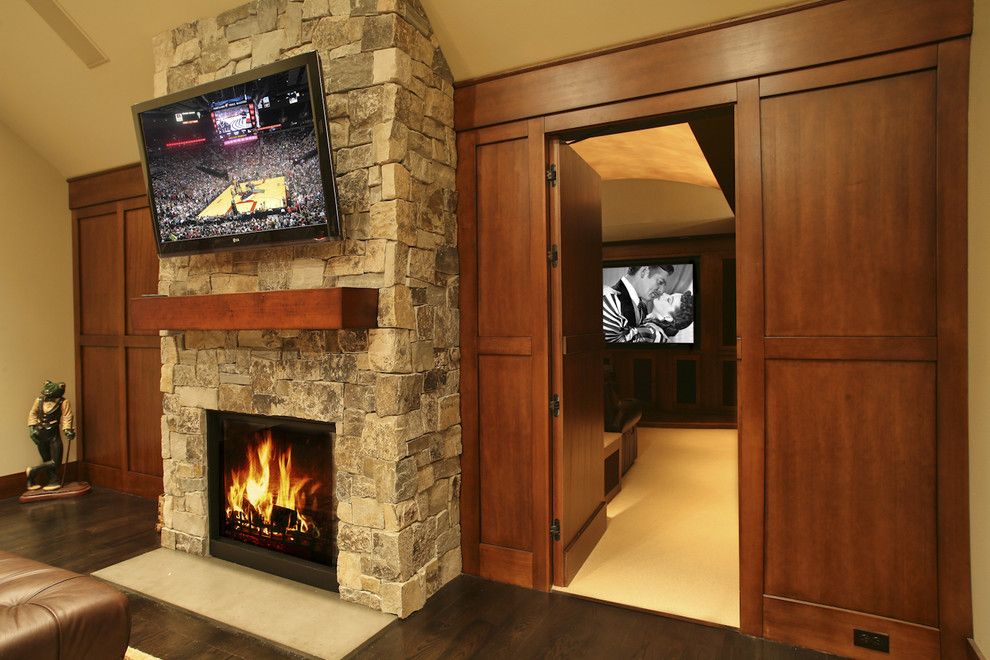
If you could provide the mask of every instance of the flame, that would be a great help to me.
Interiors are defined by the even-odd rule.
[[[257,434],[254,444],[248,446],[248,466],[240,470],[232,470],[228,473],[227,516],[244,522],[257,521],[271,526],[273,512],[277,506],[295,512],[295,521],[283,531],[297,531],[303,533],[320,533],[312,520],[303,513],[307,507],[307,495],[313,495],[321,484],[308,476],[293,475],[291,447],[282,452],[277,452],[270,428]],[[277,463],[277,474],[273,479],[272,468]],[[263,530],[270,534],[270,527]]]

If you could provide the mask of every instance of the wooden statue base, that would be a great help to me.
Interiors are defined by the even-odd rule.
[[[47,490],[41,489],[25,491],[19,498],[19,501],[23,503],[54,500],[78,497],[86,494],[90,492],[91,488],[90,483],[77,481],[66,484],[55,490]]]

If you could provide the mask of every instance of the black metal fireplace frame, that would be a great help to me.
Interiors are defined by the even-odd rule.
[[[315,425],[326,426],[325,423],[293,418],[254,415],[224,411],[207,410],[207,460],[210,549],[211,556],[330,591],[337,591],[339,587],[336,572],[336,551],[332,555],[332,566],[327,566],[221,536],[221,518],[223,514],[223,502],[221,490],[223,420],[237,420],[252,423],[276,423],[310,432]]]

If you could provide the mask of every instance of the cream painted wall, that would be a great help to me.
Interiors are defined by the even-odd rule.
[[[74,402],[74,372],[71,228],[66,182],[56,169],[10,131],[4,124],[0,124],[0,199],[5,200],[0,210],[0,294],[0,398],[0,476],[23,471],[25,467],[41,462],[27,432],[26,419],[31,405],[45,379],[66,381],[69,399]]]
[[[990,163],[990,0],[976,0],[974,29],[971,47],[969,130],[969,274],[970,482],[972,580],[973,588],[974,638],[984,653],[990,652],[990,255]]]
[[[681,2],[645,0],[549,0],[534,3],[530,0],[422,0],[422,4],[438,37],[454,78],[459,81],[488,75],[580,53],[636,41],[794,4],[796,0],[706,0],[702,2]]]

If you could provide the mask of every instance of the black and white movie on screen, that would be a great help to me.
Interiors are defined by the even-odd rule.
[[[617,262],[606,264],[603,270],[603,289],[602,300],[603,332],[606,343],[614,345],[660,346],[669,345],[697,345],[695,326],[697,311],[697,294],[695,288],[697,261],[692,259],[667,262]]]

